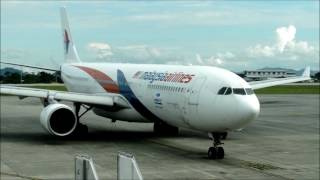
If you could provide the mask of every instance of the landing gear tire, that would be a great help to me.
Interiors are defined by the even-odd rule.
[[[179,128],[174,126],[171,126],[163,122],[155,122],[154,125],[154,133],[158,135],[178,135],[179,131]]]
[[[223,147],[217,147],[217,159],[223,159],[224,157],[224,151]]]
[[[209,137],[213,139],[214,143],[213,141],[213,147],[210,147],[208,150],[208,158],[213,159],[223,159],[224,157],[224,153],[225,155],[223,147],[219,146],[223,144],[224,143],[221,143],[220,139],[222,139],[222,137],[223,137],[221,133],[209,133]]]
[[[217,149],[213,147],[210,147],[208,150],[208,157],[211,159],[216,159],[217,155]]]
[[[224,157],[224,151],[223,147],[210,147],[208,150],[208,157],[211,159],[223,159]]]

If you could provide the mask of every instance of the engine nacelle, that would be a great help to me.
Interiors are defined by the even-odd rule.
[[[40,115],[40,120],[41,124],[50,134],[58,136],[67,136],[69,135],[75,130],[78,123],[76,116],[73,110],[68,106],[63,104],[57,103],[53,104],[50,104],[43,109]]]

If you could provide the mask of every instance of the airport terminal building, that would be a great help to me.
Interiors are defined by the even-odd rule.
[[[296,74],[297,73],[284,70],[246,70],[245,69],[244,74],[245,79],[250,81],[257,80],[264,80],[270,78],[284,78],[294,76],[296,76]]]

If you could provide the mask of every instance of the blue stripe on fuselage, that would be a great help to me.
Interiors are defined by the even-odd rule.
[[[127,81],[122,71],[121,70],[117,70],[117,79],[120,91],[120,94],[124,96],[130,103],[134,108],[137,111],[143,116],[148,119],[150,120],[159,121],[163,121],[155,115],[143,105],[140,101],[135,95],[129,86]]]

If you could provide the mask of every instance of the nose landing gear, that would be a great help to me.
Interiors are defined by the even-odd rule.
[[[220,140],[221,140],[221,136],[222,137],[220,133],[208,133],[208,135],[213,141],[213,147],[210,147],[208,150],[208,157],[211,159],[223,159],[224,157],[224,151],[223,147],[219,146],[223,144]]]

